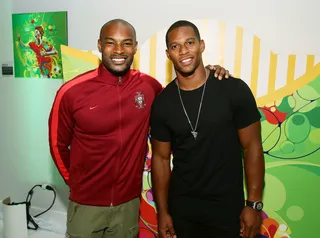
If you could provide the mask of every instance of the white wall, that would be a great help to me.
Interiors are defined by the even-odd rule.
[[[11,13],[64,10],[68,10],[69,46],[81,49],[95,49],[98,35],[101,25],[113,18],[123,18],[131,22],[136,28],[140,45],[153,34],[177,20],[207,18],[221,20],[236,24],[252,32],[259,37],[276,53],[287,53],[320,55],[320,28],[318,18],[319,0],[270,0],[266,1],[246,0],[241,1],[233,0],[218,1],[214,0],[199,0],[195,1],[187,0],[162,0],[157,2],[147,0],[125,1],[113,1],[97,0],[93,1],[83,0],[56,0],[50,4],[36,0],[2,0],[0,11],[0,63],[13,61],[13,57],[11,25]],[[55,170],[49,154],[47,138],[47,117],[56,91],[63,81],[51,80],[44,81],[29,79],[15,79],[10,78],[0,78],[0,200],[9,195],[18,200],[24,199],[27,191],[36,183],[46,182],[56,184],[59,194],[54,210],[65,211],[67,199],[68,190]],[[51,193],[36,193],[32,204],[43,208],[49,204]],[[39,197],[43,194],[44,198]]]

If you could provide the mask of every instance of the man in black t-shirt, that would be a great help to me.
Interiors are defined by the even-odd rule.
[[[261,139],[260,116],[253,94],[245,82],[240,79],[231,78],[220,81],[208,70],[203,65],[202,56],[205,46],[195,25],[187,21],[178,21],[171,26],[166,34],[167,56],[173,63],[177,77],[160,94],[154,101],[151,116],[151,134],[152,152],[151,169],[153,190],[158,212],[158,227],[160,237],[197,238],[219,238],[254,237],[261,225],[262,194],[265,170]],[[247,184],[247,202],[244,198],[242,154],[244,158],[245,180]],[[171,173],[170,166],[170,155],[172,151],[173,157],[173,168]]]

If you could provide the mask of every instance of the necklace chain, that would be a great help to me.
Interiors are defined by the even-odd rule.
[[[187,112],[182,99],[180,89],[178,80],[176,80],[178,92],[179,98],[184,112],[189,124],[191,128],[191,133],[196,140],[198,132],[196,131],[197,129],[199,119],[201,111],[204,96],[205,88],[206,90],[206,86],[207,80],[204,84],[201,98],[198,110],[198,112],[195,127],[193,127],[193,126]]]

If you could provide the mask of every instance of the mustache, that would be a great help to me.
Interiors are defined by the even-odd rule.
[[[121,54],[114,54],[110,55],[110,58],[128,58],[128,55],[123,53]]]

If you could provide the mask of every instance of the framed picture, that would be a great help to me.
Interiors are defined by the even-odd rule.
[[[63,79],[63,75],[60,45],[67,45],[67,11],[61,11],[59,12],[49,12],[27,13],[13,14],[12,17],[13,37],[14,57],[14,73],[16,78],[31,78],[54,79]]]

